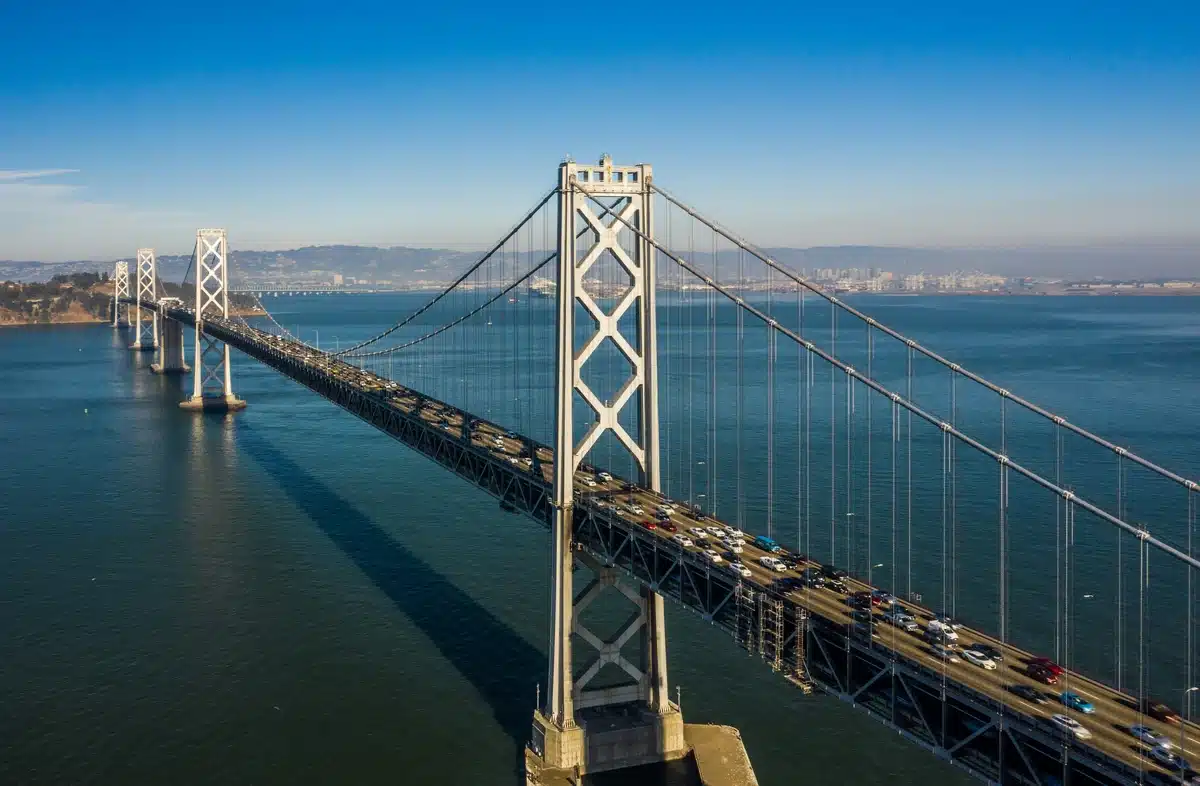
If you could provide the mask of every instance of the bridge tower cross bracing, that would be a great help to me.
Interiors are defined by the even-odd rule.
[[[113,319],[113,328],[122,327],[119,317],[122,300],[130,297],[128,263],[124,260],[115,262],[114,278]],[[128,306],[126,306],[126,324],[128,324]]]
[[[157,300],[156,259],[154,249],[141,248],[137,250],[136,260],[137,273],[136,294],[137,302],[134,307],[136,329],[134,342],[130,348],[134,350],[156,350],[159,346],[159,315],[157,309],[151,309],[147,320],[143,323],[141,302],[145,300]]]
[[[197,233],[195,265],[195,319],[193,369],[193,392],[190,398],[180,403],[181,408],[196,410],[230,411],[245,408],[245,402],[235,397],[232,390],[230,350],[227,344],[204,333],[203,326],[206,319],[227,319],[229,314],[228,303],[228,255],[226,231],[222,229],[199,229]]]
[[[594,772],[677,758],[686,753],[681,712],[668,696],[663,597],[649,589],[623,587],[611,566],[589,564],[597,578],[577,596],[573,594],[573,567],[577,557],[588,563],[573,546],[574,475],[604,432],[610,432],[637,462],[642,487],[660,491],[655,315],[655,258],[652,237],[652,169],[650,165],[614,166],[607,155],[595,166],[566,161],[559,168],[555,459],[551,559],[551,634],[548,690],[534,717],[534,748],[548,768]],[[581,621],[581,613],[600,592],[614,587],[637,607],[629,622],[608,641],[600,640]],[[611,400],[602,400],[584,381],[582,370],[600,346],[609,341],[629,363],[631,376]],[[604,255],[612,255],[628,277],[631,289],[607,312],[583,288],[584,277]],[[588,718],[603,718],[605,710],[641,716],[639,730],[623,748],[595,750],[587,735]],[[643,234],[629,243],[631,254],[622,246],[623,223],[602,221],[576,184],[595,196],[619,202],[614,209]],[[587,685],[605,663],[615,663],[633,679],[626,685],[589,690]],[[574,409],[576,394],[593,410],[594,418],[586,434],[576,443]],[[597,651],[582,673],[573,673],[572,634]],[[594,328],[580,350],[576,349],[577,314],[582,310]],[[642,665],[640,669],[622,655],[621,647],[636,635],[639,639]],[[635,435],[631,435],[619,419],[628,405],[637,406]],[[620,330],[621,318],[632,310],[636,324],[635,336],[625,337]]]

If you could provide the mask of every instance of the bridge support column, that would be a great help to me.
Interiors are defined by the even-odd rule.
[[[633,456],[640,469],[642,487],[660,490],[655,331],[654,256],[652,244],[635,237],[632,256],[620,242],[623,225],[602,223],[577,185],[585,185],[591,194],[620,202],[614,209],[649,237],[651,230],[651,166],[614,167],[607,156],[595,167],[566,162],[560,166],[554,506],[552,529],[551,651],[545,704],[535,710],[527,772],[544,777],[546,769],[582,774],[614,770],[684,757],[687,752],[680,709],[669,701],[663,602],[658,594],[623,586],[613,567],[599,564],[574,548],[573,510],[575,473],[605,431]],[[629,360],[633,376],[612,398],[595,395],[580,372],[596,349],[608,340]],[[582,287],[585,275],[604,254],[615,258],[629,279],[630,291],[609,314]],[[605,591],[617,591],[635,607],[626,623],[609,639],[595,635],[580,618],[583,611]],[[577,442],[574,412],[576,395],[592,409],[591,424]],[[595,578],[578,596],[573,593],[573,569],[577,560],[589,566]],[[580,673],[573,672],[572,635],[595,651]],[[606,666],[614,666],[626,677],[622,683],[606,679],[604,687],[589,687]],[[576,312],[596,328],[580,348],[576,346]],[[632,400],[637,408],[637,427],[632,435],[620,422],[620,414]],[[632,335],[622,335],[620,321],[631,308],[637,317]],[[626,657],[624,647],[636,638],[639,653]],[[588,239],[577,248],[577,237]]]
[[[130,349],[137,351],[151,351],[159,349],[159,315],[157,310],[150,310],[147,321],[143,324],[141,303],[146,300],[157,301],[156,260],[154,250],[147,248],[137,249],[137,268],[136,303],[134,307],[136,329],[135,340]]]
[[[230,352],[228,345],[205,334],[203,327],[205,318],[228,318],[227,240],[225,229],[202,229],[197,231],[196,256],[194,261],[196,285],[195,314],[196,318],[193,363],[193,395],[179,404],[181,408],[197,411],[231,411],[243,409],[247,404],[235,396],[232,390]]]
[[[128,314],[128,306],[126,306],[126,318],[123,324],[120,318],[122,300],[130,297],[128,266],[127,261],[118,261],[115,265],[115,270],[113,278],[114,286],[113,311],[113,328],[127,327],[129,323]]]
[[[191,370],[186,361],[183,325],[175,320],[160,317],[162,330],[157,362],[151,365],[151,369],[154,373],[163,374],[182,374]]]

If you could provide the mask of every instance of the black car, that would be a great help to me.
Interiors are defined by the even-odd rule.
[[[992,645],[986,643],[976,642],[968,648],[978,652],[991,659],[998,662],[1003,660],[1003,654],[1000,649]]]
[[[848,572],[832,565],[822,565],[820,573],[828,579],[832,579],[839,580],[847,578],[849,576]]]
[[[1008,690],[1014,694],[1026,700],[1040,705],[1049,703],[1050,699],[1045,693],[1025,684],[1013,684],[1008,686]],[[972,648],[979,651],[977,646]]]
[[[832,579],[834,580],[825,581],[823,585],[826,589],[843,594],[848,593],[848,588],[845,583],[838,579]]]
[[[851,617],[857,622],[872,623],[874,618],[873,615],[869,610],[861,609],[856,609],[851,613]]]
[[[776,580],[772,585],[780,591],[785,592],[795,591],[802,588],[804,583],[799,579],[791,577],[784,577]]]
[[[657,519],[661,521],[670,519],[670,515],[664,511],[658,510],[660,511],[655,511],[654,516]]]
[[[826,585],[826,579],[817,568],[806,568],[801,575],[802,579],[807,586],[814,587],[821,587]]]

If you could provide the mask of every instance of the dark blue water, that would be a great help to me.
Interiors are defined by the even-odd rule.
[[[544,529],[498,510],[493,501],[286,379],[235,355],[234,388],[251,406],[234,417],[195,417],[177,410],[182,382],[150,375],[147,357],[124,351],[128,337],[100,326],[0,331],[0,478],[5,495],[0,544],[0,783],[514,783],[537,686],[544,676],[547,544]],[[914,428],[912,579],[908,579],[907,484],[901,470],[893,537],[890,405],[859,390],[849,408],[843,379],[801,362],[784,346],[768,380],[766,338],[721,310],[715,322],[717,390],[707,382],[708,303],[668,300],[663,309],[664,476],[672,491],[756,528],[851,564],[885,584],[941,600],[984,628],[998,625],[995,568],[997,525],[994,465],[958,454],[954,516],[943,530],[941,440],[936,429]],[[1069,299],[871,298],[862,306],[976,371],[1188,476],[1197,460],[1200,302],[1190,298]],[[853,710],[825,697],[800,697],[716,630],[673,608],[669,617],[671,674],[689,719],[740,726],[762,783],[950,783],[961,777]],[[1077,520],[1071,632],[1054,615],[1056,526],[1053,496],[1020,493],[1012,482],[1009,630],[1052,652],[1059,632],[1062,654],[1114,681],[1116,565],[1136,568],[1137,551],[1104,522]],[[480,325],[402,360],[377,360],[374,367],[449,399],[491,407],[494,418],[546,439],[551,352],[541,317],[513,308],[525,349],[504,355],[512,335]],[[418,295],[270,300],[282,321],[325,346],[368,335],[420,300]],[[1153,681],[1165,696],[1186,678],[1184,573],[1152,555]],[[1007,411],[1004,430],[991,400],[956,383],[957,419],[1049,475],[1055,474],[1053,428]],[[1137,475],[1122,498],[1130,514],[1174,544],[1187,541],[1186,498]],[[1074,485],[1115,506],[1115,462],[1072,441],[1062,468]],[[917,402],[948,418],[950,377],[919,362],[912,377]],[[904,349],[878,344],[871,360],[877,377],[904,390]],[[866,368],[865,331],[838,323],[837,353]],[[822,347],[832,343],[828,314],[807,303],[805,331]],[[611,359],[598,361],[596,388],[621,382]],[[1123,621],[1136,632],[1137,598],[1125,584]],[[607,440],[595,457],[624,469]],[[901,424],[898,470],[905,469],[906,432]]]

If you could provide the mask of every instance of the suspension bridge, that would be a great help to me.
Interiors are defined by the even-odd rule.
[[[913,742],[986,782],[1022,784],[1197,784],[1198,732],[1188,711],[1197,681],[1196,483],[960,365],[835,297],[657,184],[649,165],[618,166],[605,156],[597,165],[563,162],[555,186],[452,284],[371,337],[331,352],[284,328],[270,313],[248,320],[230,315],[226,232],[200,229],[193,255],[195,301],[162,298],[151,249],[139,249],[135,292],[125,262],[117,264],[113,325],[124,308],[140,349],[156,349],[158,373],[192,373],[191,409],[229,411],[246,405],[233,394],[231,347],[300,383],[548,528],[552,539],[549,665],[533,711],[528,753],[531,772],[598,772],[680,757],[686,752],[681,710],[668,691],[664,600],[692,611],[782,676],[780,691],[822,692],[847,701]],[[624,623],[604,633],[584,615],[600,595],[617,597],[633,609]],[[186,333],[192,334],[192,367],[186,366]]]

